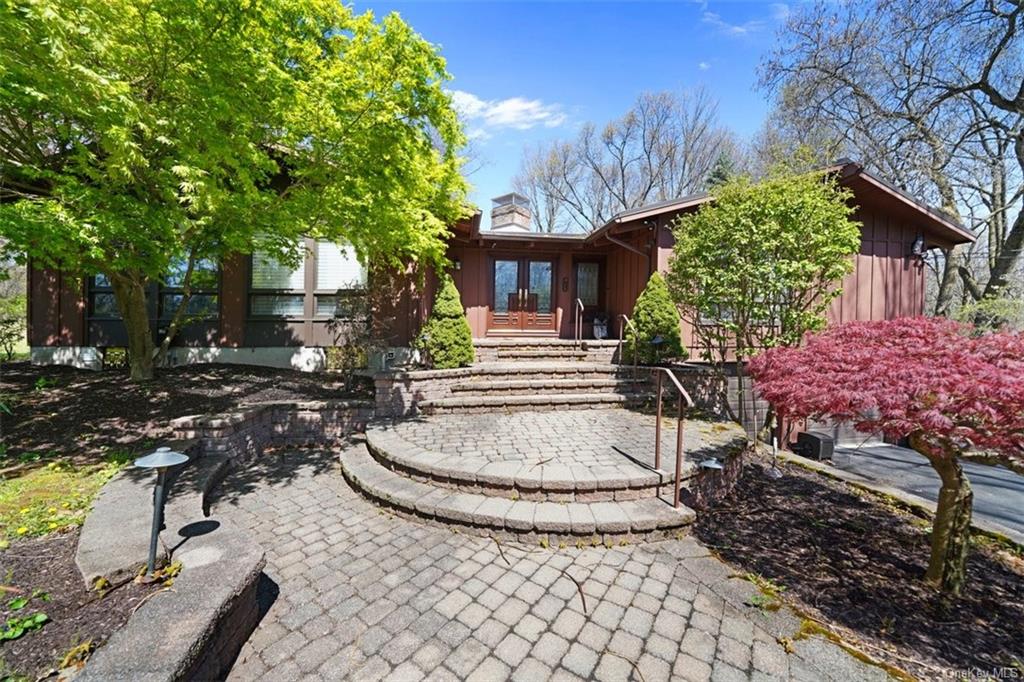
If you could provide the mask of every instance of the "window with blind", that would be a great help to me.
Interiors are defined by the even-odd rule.
[[[318,317],[345,318],[358,317],[364,314],[365,291],[367,280],[367,270],[359,260],[353,247],[326,241],[318,241],[316,251],[316,271],[315,312]]]
[[[302,317],[304,313],[305,285],[305,259],[301,260],[296,266],[291,266],[261,252],[255,252],[252,257],[250,288],[250,315],[255,316],[292,317]]]

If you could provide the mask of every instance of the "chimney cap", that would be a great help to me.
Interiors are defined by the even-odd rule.
[[[530,202],[528,198],[523,195],[516,192],[512,192],[493,198],[492,201],[492,206],[495,207],[510,205],[518,206],[522,206],[528,209],[530,208]]]

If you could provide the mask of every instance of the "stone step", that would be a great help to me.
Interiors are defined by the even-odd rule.
[[[602,340],[584,339],[580,341],[550,337],[494,337],[483,339],[474,339],[473,344],[476,349],[493,349],[497,350],[512,349],[578,349],[590,351],[614,350],[618,348],[618,340]]]
[[[402,437],[384,425],[368,426],[366,433],[366,444],[371,454],[381,465],[398,473],[433,485],[486,495],[537,501],[582,502],[634,500],[647,497],[652,498],[671,489],[671,472],[655,470],[623,458],[622,463],[614,465],[587,465],[546,462],[541,455],[533,461],[493,461],[482,455],[444,453],[428,450]],[[688,461],[684,465],[684,477],[695,470],[695,465]]]
[[[637,380],[625,378],[539,378],[504,380],[495,380],[491,379],[462,382],[451,386],[452,394],[492,395],[496,394],[517,395],[528,395],[562,393],[623,393],[638,392],[639,386],[646,386],[646,378]]]
[[[359,443],[340,453],[342,471],[350,484],[367,496],[404,514],[457,526],[474,533],[489,536],[502,536],[525,541],[546,540],[611,543],[621,539],[659,540],[680,533],[695,520],[695,512],[684,505],[677,509],[657,497],[629,501],[581,502],[559,503],[547,501],[515,500],[442,488],[405,477],[380,465],[370,454],[365,444]]]
[[[586,359],[589,354],[587,350],[565,349],[553,349],[519,350],[498,349],[498,359],[525,360],[550,359],[553,360],[575,360],[580,361]]]
[[[650,371],[643,368],[614,364],[571,361],[547,361],[513,362],[495,362],[479,363],[465,369],[464,379],[473,380],[534,379],[563,378],[629,378],[636,377],[646,379],[650,378]]]
[[[568,360],[577,362],[582,361],[601,363],[609,363],[618,355],[618,340],[587,340],[575,341],[571,339],[529,337],[525,338],[508,337],[496,338],[474,339],[474,347],[477,359],[483,362],[492,362],[498,360],[527,361],[533,359]]]
[[[611,393],[553,393],[537,395],[494,395],[449,397],[418,402],[418,409],[425,414],[442,414],[456,412],[470,412],[518,411],[544,409],[567,409],[571,410],[590,409],[640,404],[650,398],[650,394],[641,392],[623,394]]]

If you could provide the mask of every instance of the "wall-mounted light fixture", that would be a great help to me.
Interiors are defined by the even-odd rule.
[[[461,260],[459,259],[455,259],[453,264],[454,270],[459,271],[461,270]]]
[[[911,246],[911,257],[923,258],[925,254],[925,241],[922,234],[918,234]]]

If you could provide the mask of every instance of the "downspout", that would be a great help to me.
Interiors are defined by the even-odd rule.
[[[648,275],[650,277],[652,265],[651,252],[646,252],[628,243],[607,234],[605,237],[608,241],[638,255],[645,256],[648,264]]]

